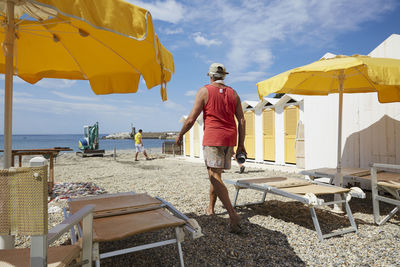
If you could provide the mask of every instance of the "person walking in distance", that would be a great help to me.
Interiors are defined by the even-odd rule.
[[[215,214],[214,210],[216,201],[218,197],[228,212],[230,219],[230,231],[236,233],[240,233],[240,217],[236,212],[233,207],[230,200],[227,188],[223,182],[221,176],[224,169],[230,169],[231,165],[231,158],[234,153],[233,148],[237,143],[237,148],[236,153],[246,153],[244,145],[245,133],[245,121],[240,98],[234,89],[225,85],[224,80],[227,73],[223,64],[217,63],[210,64],[208,75],[210,78],[210,84],[206,85],[198,90],[191,113],[185,121],[179,134],[176,139],[176,144],[181,144],[184,135],[192,127],[200,113],[203,112],[204,125],[203,146],[203,154],[210,182],[209,204],[205,212],[209,215]],[[238,135],[235,120],[235,116],[238,122]]]
[[[143,153],[146,158],[146,160],[150,160],[150,159],[147,154],[145,149],[144,148],[142,140],[142,129],[139,129],[138,133],[136,134],[134,138],[135,138],[135,147],[136,151],[135,156],[135,161],[138,161],[138,156],[139,152],[143,152]]]

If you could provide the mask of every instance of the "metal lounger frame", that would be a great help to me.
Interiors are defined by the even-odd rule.
[[[391,188],[389,187],[379,186],[377,183],[377,172],[379,168],[387,169],[400,170],[400,165],[384,164],[374,163],[371,167],[371,185],[372,195],[373,209],[374,221],[377,225],[381,225],[388,221],[392,217],[399,211],[400,205],[400,189]],[[380,221],[380,216],[379,201],[391,204],[397,206],[391,211]],[[395,199],[382,196],[380,196],[378,192],[378,188],[381,188],[395,197]]]
[[[235,186],[236,190],[235,197],[233,203],[233,207],[240,206],[252,205],[257,204],[263,204],[265,201],[266,195],[268,192],[274,194],[290,198],[305,204],[308,205],[311,215],[314,226],[318,237],[321,242],[326,238],[352,232],[358,233],[356,224],[349,205],[347,199],[347,193],[342,193],[342,199],[325,203],[323,199],[317,199],[317,203],[313,203],[309,198],[299,195],[288,192],[282,189],[267,185],[260,185],[249,183],[244,183],[239,181],[225,180],[226,182]],[[323,234],[321,230],[319,222],[315,211],[315,207],[316,208],[329,205],[338,204],[341,203],[345,203],[346,212],[348,216],[351,227],[345,228],[346,229],[337,230],[327,234]],[[237,204],[237,201],[240,189],[251,189],[264,192],[261,201],[242,204]],[[325,186],[332,186],[315,182],[311,182],[314,184],[317,184]]]
[[[197,238],[202,236],[201,229],[194,229],[192,225],[189,222],[189,218],[176,209],[173,205],[159,197],[155,197],[163,203],[158,208],[166,208],[177,217],[187,222],[182,226],[175,227],[175,232],[176,238],[171,239],[147,244],[124,249],[104,253],[100,253],[99,248],[99,242],[93,242],[93,249],[92,258],[94,262],[95,260],[96,267],[100,267],[100,260],[111,257],[125,254],[148,249],[162,246],[172,244],[177,244],[178,251],[180,263],[181,266],[184,267],[183,254],[181,244],[184,240],[184,235],[183,228],[191,234],[193,238]],[[75,233],[74,229],[71,228],[72,243],[76,242]],[[107,194],[111,196],[116,195],[136,194],[135,192],[131,192],[127,193]],[[154,207],[150,207],[147,209],[140,209],[140,213],[141,212],[154,209]],[[92,199],[96,197],[85,197],[79,199]],[[64,209],[64,216],[69,216],[67,212]],[[81,230],[78,224],[78,231],[80,235]]]

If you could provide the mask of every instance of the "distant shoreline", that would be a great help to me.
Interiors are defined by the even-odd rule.
[[[156,139],[171,140],[175,140],[178,134],[178,132],[143,132],[142,135],[142,139]],[[128,132],[123,132],[121,133],[117,133],[106,135],[101,137],[101,139],[134,139],[133,134],[132,134]]]

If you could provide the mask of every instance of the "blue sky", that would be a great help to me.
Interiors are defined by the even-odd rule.
[[[130,130],[131,124],[146,131],[168,131],[179,130],[181,126],[180,118],[190,112],[196,91],[209,81],[206,75],[209,65],[213,62],[224,63],[229,73],[226,83],[236,89],[242,100],[258,100],[256,83],[288,69],[310,63],[322,57],[326,52],[349,55],[356,54],[367,54],[393,33],[400,34],[400,1],[390,0],[319,0],[231,1],[225,0],[203,1],[198,0],[186,1],[169,0],[149,1],[129,1],[151,11],[156,31],[163,45],[173,53],[175,65],[175,73],[167,87],[168,101],[162,102],[160,96],[160,87],[155,87],[148,91],[142,81],[137,94],[96,96],[91,90],[88,82],[45,79],[33,86],[15,78],[14,87],[13,134],[41,134],[82,133],[83,125],[91,125],[98,121],[101,133],[125,132]],[[4,84],[2,76],[1,92],[0,129],[3,133]]]

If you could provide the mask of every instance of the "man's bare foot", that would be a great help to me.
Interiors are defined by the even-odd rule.
[[[230,233],[239,234],[242,232],[242,228],[240,224],[241,218],[238,214],[232,221],[231,219],[230,225],[230,229],[229,231]]]
[[[231,225],[237,225],[239,224],[241,220],[241,216],[237,214],[236,215],[232,220],[231,218]]]
[[[208,208],[205,210],[206,214],[206,215],[211,216],[211,215],[215,215],[215,211],[209,208]]]

